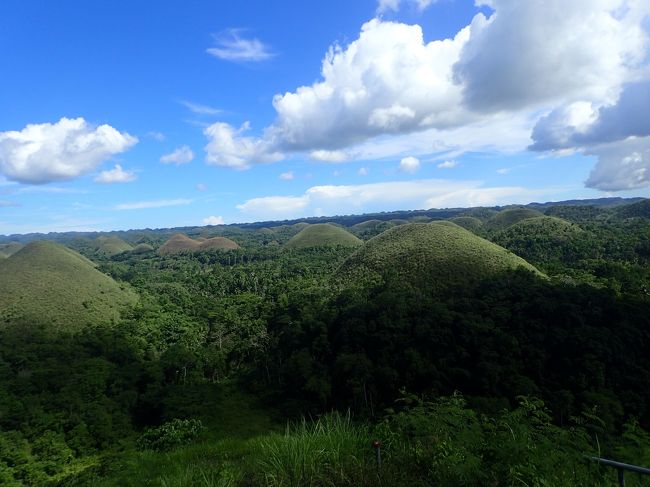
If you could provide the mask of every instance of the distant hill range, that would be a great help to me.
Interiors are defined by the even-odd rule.
[[[629,198],[612,197],[606,198],[561,201],[540,203],[536,202],[525,205],[515,205],[488,207],[409,210],[353,215],[342,215],[304,218],[288,220],[233,224],[208,227],[198,226],[101,232],[65,232],[44,234],[40,233],[0,235],[0,244],[15,242],[24,244],[36,240],[48,240],[68,243],[81,238],[96,239],[101,236],[114,237],[113,243],[120,239],[130,246],[142,243],[150,244],[154,241],[142,241],[146,237],[152,237],[158,244],[162,244],[174,234],[182,233],[194,238],[205,237],[206,228],[211,229],[210,236],[216,236],[221,230],[225,233],[240,229],[245,230],[274,229],[281,226],[285,227],[303,223],[313,224],[326,223],[334,223],[348,228],[372,220],[397,224],[421,221],[450,219],[456,217],[469,216],[484,220],[500,211],[511,208],[525,208],[546,213],[550,209],[556,207],[589,207],[601,212],[612,211],[613,215],[618,217],[643,216],[647,214],[645,205],[650,205],[650,201],[643,198]],[[632,208],[629,216],[621,208],[639,203],[642,208]],[[567,218],[561,211],[556,216]]]

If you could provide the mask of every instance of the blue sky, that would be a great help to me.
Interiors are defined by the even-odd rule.
[[[0,234],[172,227],[418,208],[505,204],[605,196],[650,196],[650,117],[649,13],[647,2],[636,0],[576,0],[569,6],[559,0],[486,0],[479,2],[451,0],[260,1],[59,1],[8,0],[2,3],[0,28]]]

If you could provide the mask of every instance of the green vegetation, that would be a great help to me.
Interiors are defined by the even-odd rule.
[[[543,214],[536,210],[528,208],[510,208],[501,211],[493,216],[486,222],[486,226],[489,230],[496,231],[502,230],[508,228],[508,227],[525,219],[543,216]]]
[[[159,254],[166,255],[180,252],[193,251],[204,251],[213,249],[230,250],[240,248],[237,243],[225,237],[216,237],[208,239],[200,237],[194,240],[183,234],[175,234],[157,250]]]
[[[352,247],[361,245],[362,241],[343,228],[329,224],[315,224],[306,226],[297,234],[288,241],[285,247],[291,249],[300,249],[325,246],[337,246]]]
[[[244,225],[116,232],[106,235],[138,244],[132,251],[110,255],[97,249],[97,234],[54,235],[69,246],[35,241],[0,263],[0,485],[11,486],[303,486],[610,486],[616,483],[616,472],[587,462],[585,456],[598,455],[650,467],[650,223],[635,204],[625,212],[620,200],[534,205],[545,212],[498,230],[482,225],[498,209],[434,210],[333,218],[331,226],[292,221]],[[368,241],[283,249],[297,233],[321,244],[324,234],[351,237],[346,228]],[[648,479],[629,474],[626,485],[648,486]],[[381,441],[381,466],[377,465],[373,441]],[[224,240],[238,243],[228,248],[207,248]],[[10,236],[5,240],[26,243],[34,236]],[[434,219],[429,223],[405,223],[414,217]],[[458,225],[474,225],[479,237]],[[165,244],[173,251],[152,252]],[[394,219],[405,220],[392,229]]]
[[[9,242],[7,243],[0,244],[0,257],[8,257],[12,255],[18,251],[23,248],[23,244],[16,242]]]
[[[617,207],[614,213],[617,217],[622,218],[650,218],[650,199],[646,199],[629,205],[625,205]]]
[[[0,264],[0,323],[22,325],[43,324],[54,331],[75,329],[92,324],[117,322],[125,309],[136,302],[136,296],[127,286],[119,284],[109,277],[98,271],[88,259],[65,247],[51,242],[40,241],[29,244]]]
[[[433,294],[449,288],[469,286],[488,276],[496,275],[504,271],[521,267],[536,272],[535,268],[522,259],[503,248],[479,237],[453,223],[444,221],[425,224],[408,224],[393,228],[370,240],[344,263],[339,272],[344,281],[355,282],[365,282],[368,278],[372,281],[389,275],[398,279],[405,285],[416,287],[422,286]]]
[[[469,216],[460,216],[462,217],[457,217],[450,219],[450,221],[474,233],[480,230],[484,223],[479,219],[475,217]]]
[[[134,248],[132,246],[123,240],[118,237],[112,236],[102,236],[98,237],[95,243],[98,251],[104,254],[109,257],[124,252],[130,251]]]

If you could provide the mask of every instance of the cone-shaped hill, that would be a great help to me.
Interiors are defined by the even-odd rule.
[[[54,242],[38,241],[29,244],[10,257],[0,262],[0,325],[13,324],[42,324],[53,331],[76,330],[92,324],[110,323],[119,319],[120,312],[137,301],[137,296],[133,292],[97,270],[91,261],[71,250]]]
[[[525,219],[543,216],[543,214],[536,210],[528,208],[510,208],[501,211],[488,220],[486,223],[487,228],[494,231],[502,230]]]
[[[134,248],[126,242],[118,237],[112,236],[101,236],[96,239],[95,243],[98,250],[99,251],[108,256],[111,256],[119,254],[123,252],[130,251]]]
[[[324,224],[315,224],[307,226],[287,242],[285,248],[297,249],[326,246],[343,246],[352,247],[364,244],[361,240],[343,228],[330,224],[326,223]]]
[[[536,272],[535,268],[524,260],[505,249],[480,237],[450,222],[433,222],[426,224],[408,224],[393,228],[373,238],[349,257],[342,265],[337,274],[344,282],[355,283],[383,276],[389,279],[399,279],[403,284],[426,288],[428,292],[440,292],[451,287],[471,285],[482,279],[504,271],[521,267]]]
[[[548,216],[543,216],[525,219],[495,234],[492,239],[496,243],[539,265],[544,263],[553,258],[561,258],[565,253],[566,245],[580,240],[585,233],[581,227],[560,218]]]
[[[154,251],[153,247],[149,244],[145,243],[140,243],[133,248],[131,252],[135,254],[142,254]]]
[[[216,249],[227,250],[240,248],[236,242],[224,237],[218,237],[202,240],[194,240],[183,234],[178,233],[174,235],[158,249],[158,252],[163,255],[177,253],[187,251],[199,251]]]

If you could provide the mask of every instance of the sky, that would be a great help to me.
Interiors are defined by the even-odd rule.
[[[326,0],[153,1],[3,0],[0,10],[0,234],[64,231],[98,231],[222,224],[412,209],[502,205],[612,196],[650,196],[650,3],[646,0]]]

